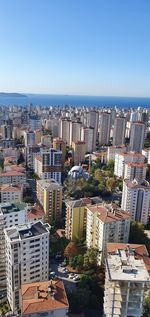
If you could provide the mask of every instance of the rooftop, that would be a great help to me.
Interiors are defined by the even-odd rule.
[[[37,223],[30,223],[13,227],[5,229],[7,235],[11,241],[16,240],[16,239],[23,240],[29,238],[38,236],[42,234],[49,233],[49,228],[51,227],[47,224],[44,224],[40,221],[35,222]]]
[[[27,205],[28,204],[21,202],[23,203],[19,203],[15,202],[17,203],[6,203],[0,204],[0,213],[5,214],[13,213],[14,212],[18,212],[25,209]]]
[[[85,206],[94,204],[99,203],[101,202],[101,198],[97,197],[89,197],[85,198],[82,198],[78,200],[70,200],[66,201],[66,205],[67,205],[72,208],[80,207],[84,207]]]
[[[131,244],[130,246],[126,245],[126,248],[122,248],[120,247],[116,248],[114,252],[108,252],[106,260],[106,266],[108,271],[109,279],[109,280],[120,281],[125,281],[146,282],[150,282],[150,277],[144,262],[142,258],[138,258],[136,255],[134,248],[131,247]]]
[[[25,173],[19,171],[13,170],[12,171],[4,172],[0,173],[0,177],[4,177],[19,176],[25,176]]]
[[[30,284],[24,284],[22,287],[22,308],[21,306],[22,315],[30,314],[35,313],[46,312],[55,310],[60,309],[68,309],[69,307],[68,301],[64,286],[62,281],[58,280],[56,281],[52,281],[38,282]]]
[[[49,190],[53,189],[57,189],[60,188],[58,189],[62,188],[60,184],[58,183],[53,179],[44,179],[42,180],[38,180],[37,183],[38,184],[45,189],[51,189]]]
[[[87,209],[91,211],[93,214],[96,213],[97,213],[98,220],[99,219],[104,223],[110,223],[116,221],[118,221],[126,219],[130,219],[130,217],[129,213],[122,210],[118,207],[118,208],[114,206],[115,207],[110,208],[110,206],[105,206],[101,204],[100,205],[96,205],[87,207]]]
[[[27,213],[27,217],[28,221],[31,221],[36,219],[39,220],[37,219],[41,219],[43,218],[45,214],[43,209],[39,206],[36,204],[35,205],[31,207],[31,208]]]
[[[18,192],[22,190],[22,186],[18,184],[19,185],[7,184],[2,184],[0,187],[0,192]]]
[[[135,189],[135,188],[146,189],[150,189],[150,185],[149,182],[145,181],[139,181],[138,179],[138,181],[135,179],[132,181],[125,179],[124,181],[127,187]]]
[[[143,259],[143,260],[148,271],[150,271],[150,260],[148,252],[145,245],[139,244],[134,244],[116,243],[107,243],[107,253],[114,254],[116,253],[118,249],[125,250],[127,250],[127,247],[134,250],[134,254],[137,258],[138,259]]]

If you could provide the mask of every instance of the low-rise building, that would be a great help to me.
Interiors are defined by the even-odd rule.
[[[150,284],[150,279],[146,264],[145,263],[145,258],[148,258],[148,253],[144,245],[128,244],[124,244],[108,243],[107,246],[106,269],[105,276],[104,308],[104,316],[107,317],[113,316],[114,317],[126,317],[131,316],[140,317],[142,316],[145,291]]]
[[[130,218],[129,213],[122,211],[118,206],[114,205],[107,205],[105,206],[101,204],[100,205],[90,206],[86,208],[87,210],[86,234],[86,242],[88,248],[93,247],[98,249],[99,253],[98,262],[101,263],[103,259],[106,252],[106,246],[108,242],[122,242],[126,243],[128,242],[130,226]]]
[[[19,185],[15,184],[17,185],[9,184],[2,184],[0,187],[0,191],[1,203],[12,202],[10,203],[18,202],[22,202],[23,198],[23,186],[18,184]]]
[[[23,284],[46,281],[48,280],[49,270],[49,228],[48,224],[44,224],[40,221],[34,223],[30,223],[20,226],[16,226],[11,228],[7,228],[4,230],[5,234],[6,252],[6,265],[7,287],[7,297],[11,308],[13,312],[19,312],[21,305],[21,288]]]
[[[21,316],[24,317],[35,317],[40,315],[49,317],[53,316],[54,317],[67,317],[68,315],[69,305],[68,301],[63,282],[59,280],[55,281],[50,280],[52,281],[48,281],[42,282],[44,281],[28,284],[22,285],[22,293]]]
[[[11,184],[15,185],[17,184],[21,184],[25,185],[26,183],[26,174],[21,172],[15,171],[7,171],[9,172],[4,172],[0,173],[0,184]]]

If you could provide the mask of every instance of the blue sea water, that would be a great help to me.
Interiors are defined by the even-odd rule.
[[[0,105],[14,105],[25,106],[30,104],[31,103],[34,105],[39,105],[48,107],[49,106],[62,106],[66,105],[77,106],[84,106],[91,107],[89,106],[102,107],[114,107],[114,106],[127,108],[130,107],[137,108],[138,106],[143,107],[150,107],[150,96],[149,98],[137,97],[121,97],[93,96],[88,96],[66,95],[50,95],[30,94],[26,94],[26,97],[0,97]]]

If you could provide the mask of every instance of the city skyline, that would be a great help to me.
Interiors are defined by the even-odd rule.
[[[0,34],[2,46],[0,53],[1,68],[0,91],[9,92],[31,93],[81,95],[110,96],[122,96],[149,97],[149,84],[150,80],[149,67],[149,62],[150,44],[148,43],[149,33],[149,13],[150,5],[149,1],[127,1],[121,3],[117,0],[113,2],[109,1],[81,1],[70,2],[67,0],[62,2],[58,1],[45,1],[44,4],[39,1],[29,1],[21,2],[17,0],[12,2],[1,0],[0,5]]]

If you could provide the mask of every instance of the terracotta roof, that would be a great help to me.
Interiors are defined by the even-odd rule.
[[[22,305],[21,310],[23,315],[41,312],[45,312],[53,310],[68,308],[69,308],[68,300],[65,291],[64,286],[62,281],[58,280],[56,281],[49,281],[32,283],[30,284],[26,284],[22,285]],[[50,295],[48,292],[48,288],[49,286],[53,287],[54,291],[54,296]]]
[[[109,209],[102,205],[98,205],[94,206],[87,207],[88,211],[89,210],[93,213],[97,213],[97,217],[104,223],[107,223],[115,221],[120,221],[122,219],[129,219],[130,217],[129,213],[126,212],[120,209],[115,209],[111,212]]]
[[[27,216],[27,217],[30,222],[31,219],[31,221],[35,219],[39,219],[43,218],[45,214],[43,209],[39,206],[37,204],[33,206],[32,206],[30,210],[28,211]]]
[[[126,250],[127,248],[128,247],[135,250],[135,252],[136,256],[140,259],[142,258],[148,271],[150,271],[150,260],[148,252],[146,246],[141,244],[132,244],[116,243],[107,243],[107,251],[108,253],[112,253],[116,252],[117,249],[122,249]]]
[[[6,184],[2,184],[0,187],[0,192],[18,192],[22,190],[22,186],[18,184],[19,185]]]
[[[143,163],[139,163],[129,162],[130,163],[126,163],[124,164],[132,167],[147,167],[147,164]]]
[[[16,176],[25,176],[25,173],[22,173],[18,171],[13,170],[15,171],[9,171],[0,173],[0,177]]]
[[[122,153],[118,153],[118,155],[127,156],[141,157],[142,158],[143,157],[145,159],[144,155],[140,154],[142,153],[134,152],[120,152]]]

